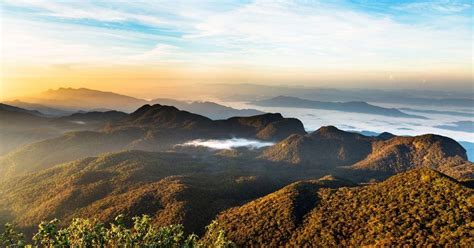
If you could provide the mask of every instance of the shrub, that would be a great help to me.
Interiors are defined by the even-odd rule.
[[[206,229],[206,238],[201,240],[197,235],[193,234],[185,236],[183,225],[174,225],[159,227],[152,224],[152,219],[146,215],[132,218],[133,224],[131,228],[127,228],[125,224],[123,215],[120,215],[115,218],[115,222],[110,224],[108,229],[105,224],[97,220],[84,219],[80,218],[73,219],[69,226],[64,228],[59,227],[59,220],[55,219],[48,222],[44,221],[38,226],[38,231],[33,237],[34,245],[46,247],[149,247],[172,248],[199,248],[203,247],[226,248],[235,246],[232,242],[227,239],[224,232],[219,228],[217,222],[212,222]],[[11,224],[5,224],[5,230],[0,236],[0,244],[5,247],[23,247],[32,246],[26,244],[23,233],[16,232]]]

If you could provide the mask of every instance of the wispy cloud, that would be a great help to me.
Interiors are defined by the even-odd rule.
[[[150,50],[143,52],[142,54],[130,56],[131,59],[143,62],[146,61],[179,61],[176,57],[180,49],[176,46],[165,44],[157,44],[155,47]]]
[[[458,13],[472,8],[472,3],[468,1],[444,0],[439,0],[435,1],[426,1],[407,3],[397,5],[393,8],[400,10],[409,11],[422,12],[431,11],[438,12],[446,14]]]
[[[466,59],[466,52],[470,49],[471,39],[467,28],[457,25],[447,29],[441,28],[434,21],[413,24],[397,22],[388,15],[375,16],[338,6],[326,5],[302,5],[291,2],[255,2],[233,10],[221,13],[215,13],[196,21],[194,32],[184,38],[200,40],[210,40],[217,46],[233,52],[233,59],[242,59],[246,63],[306,66],[344,66],[353,65],[355,61],[363,65],[374,66],[390,63],[390,65],[408,63],[407,66],[411,66],[422,58],[430,59],[434,57],[438,59],[437,63],[449,63]],[[462,22],[453,18],[450,23]]]
[[[81,1],[57,1],[35,0],[7,0],[7,3],[13,6],[24,7],[38,9],[41,15],[70,19],[88,19],[100,21],[115,22],[134,21],[155,26],[165,24],[166,22],[155,16],[131,13],[119,11],[113,9],[113,3],[109,1],[110,5],[107,7],[97,7],[93,2]]]
[[[226,67],[239,68],[264,68],[268,71],[303,70],[307,72],[342,71],[429,72],[441,70],[467,72],[472,66],[472,18],[468,12],[473,9],[469,1],[438,0],[399,4],[384,2],[358,1],[221,1],[201,1],[197,4],[191,4],[187,1],[96,1],[5,0],[2,4],[2,19],[4,23],[3,51],[2,63],[77,63],[144,64],[169,63],[186,66],[208,66],[215,70]]]

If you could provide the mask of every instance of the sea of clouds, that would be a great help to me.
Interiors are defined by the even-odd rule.
[[[241,102],[222,102],[222,104],[237,108],[253,108],[265,112],[280,113],[285,117],[295,117],[302,121],[305,127],[306,131],[311,132],[323,126],[332,125],[346,131],[362,132],[364,135],[371,134],[376,135],[383,132],[389,132],[398,135],[408,135],[410,136],[431,133],[449,137],[459,142],[467,151],[470,161],[474,161],[474,127],[463,130],[459,130],[447,129],[446,126],[455,126],[456,123],[463,122],[471,126],[474,121],[473,115],[461,116],[456,116],[444,114],[435,114],[403,111],[407,113],[425,116],[427,119],[402,118],[356,113],[351,113],[338,111],[298,108],[272,107],[263,107]],[[474,113],[474,110],[463,108],[431,107],[431,109],[437,110],[456,111]],[[378,104],[385,107],[406,107],[408,106],[395,106],[392,104]],[[416,108],[422,108],[418,105]],[[412,105],[408,107],[414,108]]]

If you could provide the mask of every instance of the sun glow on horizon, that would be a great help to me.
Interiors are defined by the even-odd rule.
[[[403,87],[429,87],[454,90],[472,89],[473,54],[472,47],[472,4],[468,1],[435,1],[423,2],[385,1],[377,3],[350,1],[321,2],[317,1],[254,1],[250,2],[226,1],[219,3],[203,1],[199,4],[191,4],[185,1],[167,2],[119,2],[107,1],[96,3],[89,1],[8,1],[1,2],[2,38],[2,86],[0,96],[4,99],[58,87],[86,87],[130,92],[146,97],[149,91],[183,86],[187,84],[216,83],[296,84],[320,87],[369,87],[380,88]]]

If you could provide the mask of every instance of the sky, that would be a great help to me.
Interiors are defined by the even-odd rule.
[[[11,98],[57,87],[85,87],[102,90],[109,90],[146,98],[154,97],[172,90],[177,92],[184,87],[213,83],[253,83],[275,85],[297,85],[340,88],[421,88],[464,91],[473,89],[473,9],[471,0],[441,0],[427,1],[385,0],[375,1],[359,0],[305,1],[193,1],[124,1],[2,0],[1,5],[1,98]]]

